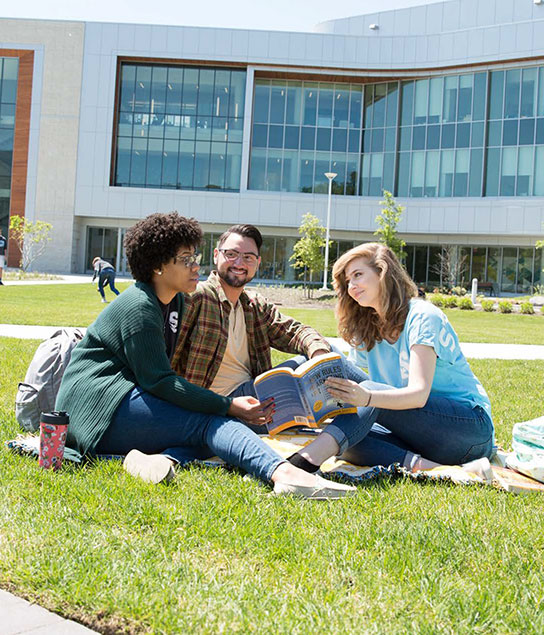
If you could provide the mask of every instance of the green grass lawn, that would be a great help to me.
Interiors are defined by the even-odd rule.
[[[489,488],[423,484],[401,481],[385,481],[361,487],[353,499],[326,503],[272,498],[268,487],[232,472],[203,467],[181,470],[170,486],[151,486],[125,475],[119,462],[101,462],[78,467],[67,465],[57,474],[41,471],[34,460],[13,454],[0,447],[0,585],[103,632],[202,633],[540,633],[544,632],[544,533],[543,496],[515,496]],[[512,423],[541,414],[544,385],[544,362],[472,360],[472,366],[491,396],[499,443],[509,445]],[[23,376],[38,342],[0,338],[0,428],[2,441],[18,433],[12,407],[17,383]]]
[[[74,284],[72,285],[45,285],[7,286],[1,289],[0,314],[0,323],[37,325],[68,326],[88,326],[97,316],[104,307],[100,302],[100,297],[96,290],[96,285]],[[544,319],[539,315],[504,314],[446,309],[445,311],[458,334],[461,341],[468,342],[531,344],[544,345]],[[337,336],[333,309],[326,307],[318,309],[301,309],[281,307],[281,311],[315,327],[325,336]],[[118,286],[121,291],[131,283],[121,282]],[[106,295],[110,300],[113,296],[107,288]]]

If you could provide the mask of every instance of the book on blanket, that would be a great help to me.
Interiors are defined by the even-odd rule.
[[[502,488],[509,492],[515,493],[544,492],[544,484],[509,468],[492,465],[492,470],[494,478]]]
[[[341,403],[331,397],[325,385],[325,380],[330,377],[346,377],[342,354],[329,353],[304,362],[296,369],[281,367],[264,372],[255,379],[255,388],[258,398],[263,401],[273,396],[275,404],[275,411],[272,422],[267,425],[269,434],[273,435],[293,426],[302,426],[315,428],[326,419],[344,413],[356,413],[356,407]]]

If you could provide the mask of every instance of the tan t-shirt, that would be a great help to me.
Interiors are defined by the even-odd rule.
[[[234,307],[232,307],[229,318],[228,340],[224,356],[221,364],[210,389],[211,390],[223,396],[227,396],[243,383],[251,379],[249,352],[244,312],[241,303],[238,301]]]

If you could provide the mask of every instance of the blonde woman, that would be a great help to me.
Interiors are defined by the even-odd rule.
[[[358,366],[369,370],[361,383],[341,378],[328,379],[327,384],[332,397],[358,406],[357,414],[338,416],[313,443],[291,457],[292,463],[311,472],[330,456],[337,455],[359,465],[387,465],[398,463],[413,471],[432,468],[440,464],[460,464],[491,455],[494,432],[489,398],[464,357],[456,334],[444,313],[429,303],[417,299],[417,288],[391,250],[382,244],[366,243],[349,250],[335,264],[333,270],[334,285],[338,295],[337,314],[339,333],[352,347],[349,358]]]

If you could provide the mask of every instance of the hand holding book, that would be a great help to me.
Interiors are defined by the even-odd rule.
[[[339,401],[349,403],[355,406],[368,406],[370,402],[372,394],[370,391],[352,380],[335,377],[326,379],[325,384],[331,396]]]

